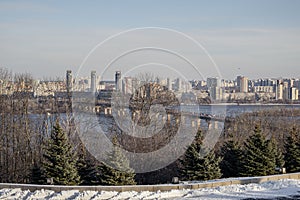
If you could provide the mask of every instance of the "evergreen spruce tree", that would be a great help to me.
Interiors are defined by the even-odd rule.
[[[30,179],[30,183],[35,184],[44,184],[45,182],[45,178],[43,178],[43,173],[41,167],[37,164],[35,162],[31,170]]]
[[[224,144],[221,149],[221,155],[223,159],[222,160],[220,164],[221,171],[223,175],[223,177],[235,177],[239,176],[240,170],[240,164],[242,157],[242,150],[239,144],[234,140],[232,136],[230,136],[230,139],[224,143]]]
[[[201,131],[200,129],[197,133],[197,134],[193,143],[188,147],[182,160],[180,160],[182,166],[180,172],[181,175],[183,179],[188,180],[208,180],[213,179],[220,178],[222,174],[219,165],[221,160],[220,158],[216,158],[214,151],[212,150],[207,154],[203,157],[202,156],[205,150],[201,148],[202,140],[203,140]]]
[[[300,170],[300,145],[297,132],[294,126],[290,132],[290,133],[285,142],[285,153],[284,157],[285,161],[285,165],[287,172],[291,172],[289,173],[295,172],[299,172]]]
[[[58,122],[53,127],[46,149],[45,149],[43,166],[45,178],[53,178],[53,183],[61,185],[76,185],[80,183],[80,177],[76,168],[77,158],[76,153],[74,153],[72,145],[68,142],[68,138],[67,136],[60,126]]]
[[[134,171],[130,166],[129,160],[126,157],[123,153],[122,153],[117,141],[116,137],[114,137],[113,140],[113,148],[111,152],[108,152],[106,161],[102,163],[99,167],[99,180],[100,184],[105,185],[132,185],[136,184],[135,179],[135,175]]]
[[[275,167],[276,161],[271,141],[265,139],[265,138],[261,132],[260,128],[259,126],[255,126],[254,134],[250,135],[248,139],[246,141],[244,145],[244,149],[243,154],[241,170],[240,175],[245,176],[261,176],[273,174],[275,173]]]
[[[277,171],[274,173],[280,173],[280,168],[281,170],[284,166],[285,160],[284,162],[284,157],[282,151],[278,148],[278,144],[275,139],[271,139],[270,144],[272,147],[273,154],[275,157],[275,164]]]
[[[271,175],[276,173],[276,169],[277,165],[276,161],[280,162],[282,161],[279,161],[278,153],[276,152],[277,150],[277,144],[271,140],[267,140],[265,141],[266,145],[264,152],[264,153],[266,160],[265,159],[266,163],[265,169],[267,175]]]
[[[86,150],[81,142],[78,156],[79,158],[77,162],[77,167],[78,173],[80,176],[81,181],[81,185],[98,185],[99,183],[97,176],[98,176],[95,161],[94,159],[93,161],[91,157],[88,157]]]

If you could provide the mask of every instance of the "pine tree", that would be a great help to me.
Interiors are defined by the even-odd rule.
[[[223,177],[236,177],[239,175],[241,158],[242,158],[242,150],[239,144],[234,140],[232,136],[230,136],[230,139],[224,143],[224,144],[221,149],[221,155],[223,159],[222,160],[220,164],[221,171],[223,175]]]
[[[53,127],[44,155],[43,154],[44,160],[43,165],[45,178],[53,178],[53,183],[63,185],[76,185],[80,183],[80,177],[78,174],[76,166],[77,160],[76,152],[74,154],[72,145],[68,142],[68,138],[67,136],[60,126],[58,122]]]
[[[220,158],[216,158],[214,151],[212,150],[207,154],[203,157],[202,156],[205,150],[201,147],[202,141],[202,134],[201,130],[199,130],[196,136],[194,141],[187,149],[185,153],[184,157],[181,161],[181,163],[182,167],[180,172],[183,179],[188,180],[207,180],[219,178],[222,176],[221,171],[219,167],[219,164],[221,160]]]
[[[273,174],[275,173],[275,161],[276,161],[271,141],[265,139],[265,138],[262,134],[259,126],[255,126],[254,134],[250,135],[249,137],[246,141],[244,145],[244,149],[243,153],[241,170],[240,175],[245,176],[261,176]]]
[[[77,167],[78,173],[80,176],[81,181],[81,185],[97,185],[99,184],[98,177],[97,179],[98,173],[96,167],[95,160],[91,160],[93,159],[90,157],[88,157],[86,150],[81,142],[78,156],[79,158],[77,162]]]
[[[300,145],[297,132],[294,126],[290,132],[290,133],[285,142],[285,154],[284,156],[285,164],[287,172],[299,172],[300,170]]]
[[[108,152],[106,161],[102,163],[99,167],[99,180],[100,184],[105,185],[132,185],[136,184],[135,179],[135,175],[134,171],[130,166],[129,160],[126,157],[122,152],[118,144],[116,137],[114,137],[113,140],[113,148],[111,152]]]

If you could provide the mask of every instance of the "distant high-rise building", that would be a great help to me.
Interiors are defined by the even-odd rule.
[[[295,81],[296,80],[292,79],[288,78],[290,79],[282,79],[284,80],[282,81],[287,83],[287,87],[289,88],[294,87],[294,83]]]
[[[73,83],[72,72],[71,70],[67,70],[66,75],[66,89],[68,93],[72,92]]]
[[[295,80],[294,83],[294,87],[296,87],[299,91],[300,89],[300,80]]]
[[[210,95],[213,100],[220,100],[222,99],[223,91],[221,87],[213,87],[208,91],[210,91]]]
[[[182,89],[182,83],[180,78],[177,78],[176,81],[176,91],[181,91]]]
[[[121,76],[121,71],[116,71],[115,76],[115,87],[116,91],[120,91],[120,93],[122,89]]]
[[[290,94],[289,87],[289,83],[285,81],[283,83],[283,98],[284,100],[288,100],[289,98],[289,92]]]
[[[281,83],[277,84],[276,89],[276,100],[282,100],[283,98],[283,85],[284,84]]]
[[[188,81],[183,81],[182,84],[182,89],[184,92],[188,92],[191,91],[192,87],[192,84]]]
[[[210,93],[210,95],[213,100],[220,100],[222,96],[223,91],[221,87],[221,80],[218,78],[214,77],[212,78],[207,78],[207,86],[208,90]]]
[[[248,87],[249,89],[248,84],[248,78],[243,76],[238,76],[237,79],[237,83],[238,91],[241,92],[246,92],[244,93],[248,92]]]
[[[168,79],[167,77],[167,86],[168,90],[172,90],[172,82],[169,77]]]
[[[276,80],[268,79],[259,79],[255,81],[255,85],[253,86],[274,86],[276,84]]]
[[[91,82],[90,89],[92,93],[95,93],[96,91],[96,71],[92,71],[91,74]]]
[[[125,94],[133,94],[133,88],[134,90],[133,85],[133,79],[130,77],[124,77],[123,80],[123,90]]]
[[[237,76],[236,80],[236,84],[237,92],[240,92],[240,88],[241,82],[240,84],[241,80],[241,77],[243,76]]]
[[[207,79],[207,87],[209,88],[216,87],[220,87],[221,85],[221,80],[217,79],[219,78],[214,77],[210,77],[208,78]]]
[[[298,95],[299,92],[297,88],[293,87],[291,87],[290,90],[289,95],[289,99],[292,100],[298,100],[298,97],[299,93]]]

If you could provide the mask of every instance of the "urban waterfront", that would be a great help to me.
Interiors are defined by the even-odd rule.
[[[300,42],[300,1],[249,0],[241,1],[201,1],[197,0],[137,1],[37,1],[1,0],[0,6],[0,199],[193,199],[247,199],[300,199]]]

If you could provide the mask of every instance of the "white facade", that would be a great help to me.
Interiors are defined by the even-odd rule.
[[[290,89],[289,99],[292,100],[298,100],[298,97],[299,93],[298,95],[299,92],[297,88],[293,87],[291,88]]]
[[[124,77],[123,82],[123,90],[125,94],[132,94],[133,92],[133,88],[134,90],[133,85],[133,79],[130,77]]]
[[[240,92],[244,92],[247,93],[248,91],[248,78],[246,77],[241,77],[240,82],[239,89],[240,87]]]
[[[272,86],[254,86],[253,88],[253,92],[260,92],[269,93],[273,93],[274,91],[274,87]]]
[[[280,84],[278,86],[277,84],[276,93],[276,99],[278,100],[282,100],[283,98],[283,86],[284,85]]]

